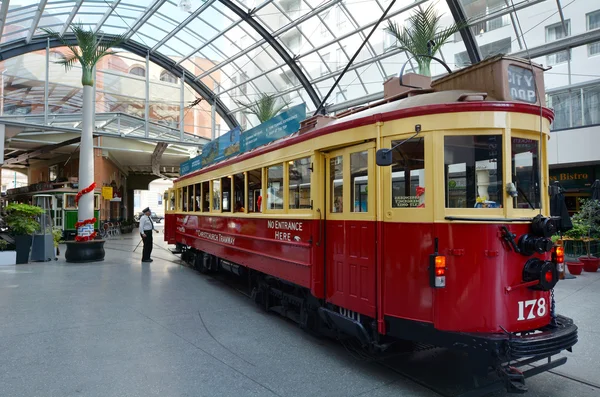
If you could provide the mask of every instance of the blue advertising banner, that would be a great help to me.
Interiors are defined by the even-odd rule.
[[[202,160],[201,155],[180,164],[180,175],[182,176],[187,174],[198,170],[202,168]]]
[[[306,104],[303,103],[292,107],[286,111],[281,113],[273,118],[243,133],[241,144],[241,153],[263,145],[298,131],[300,127],[300,122],[306,118]]]
[[[240,153],[240,128],[236,126],[236,128],[222,135],[204,146],[202,152],[202,167],[205,167],[209,165]]]
[[[201,155],[180,164],[180,175],[182,176],[198,170],[211,164],[266,144],[298,131],[300,127],[300,122],[306,118],[306,104],[303,103],[292,107],[269,120],[241,134],[239,126],[205,145]]]

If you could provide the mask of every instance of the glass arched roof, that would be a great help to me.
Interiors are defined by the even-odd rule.
[[[291,104],[306,102],[309,112],[314,111],[392,0],[78,0],[2,0],[0,8],[0,55],[4,49],[17,45],[25,47],[45,37],[44,27],[69,35],[69,23],[78,22],[104,35],[125,34],[130,44],[144,52],[172,60],[167,69],[184,68],[190,81],[198,83],[207,82],[214,90],[200,90],[209,104],[217,97],[220,111],[230,116],[227,121],[231,128],[237,123],[248,129],[259,122],[254,117],[244,113],[244,104],[255,101],[262,92],[272,94]],[[516,53],[525,57],[530,50],[544,65],[551,50],[600,41],[597,32],[582,38],[575,31],[586,25],[569,22],[569,13],[582,5],[584,0],[567,0],[560,2],[537,0],[435,0],[436,8],[443,14],[442,25],[448,25],[461,16],[468,18],[471,28],[462,35],[458,35],[441,49],[441,57],[453,70],[496,53]],[[392,38],[383,32],[384,20],[364,47],[327,101],[329,112],[381,98],[382,82],[396,74],[407,59],[407,55],[396,47]],[[415,7],[426,7],[432,0],[396,0],[385,18],[403,24]],[[548,39],[548,25],[557,24],[566,29],[566,34],[555,33],[554,39]],[[432,75],[442,74],[445,69],[433,63]]]

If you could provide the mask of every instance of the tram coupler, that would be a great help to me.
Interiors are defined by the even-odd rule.
[[[512,366],[500,366],[498,369],[499,375],[504,382],[506,390],[509,393],[522,394],[527,393],[528,389],[525,384],[525,376],[523,372],[516,368]]]

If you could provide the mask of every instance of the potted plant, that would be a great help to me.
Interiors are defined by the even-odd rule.
[[[271,119],[289,105],[289,103],[282,101],[282,103],[278,103],[280,100],[273,95],[264,93],[261,93],[259,98],[256,102],[248,103],[238,100],[234,100],[237,105],[245,108],[247,110],[243,110],[243,113],[256,116],[261,123],[265,122]]]
[[[582,243],[586,254],[578,258],[583,265],[584,270],[588,272],[596,272],[600,264],[600,259],[591,253],[596,250],[598,245],[598,240],[600,236],[600,204],[597,200],[581,199],[581,204],[580,211],[572,217],[573,228],[566,233],[566,236]]]
[[[393,36],[396,40],[396,45],[400,50],[405,51],[413,57],[418,66],[418,74],[427,77],[430,84],[431,81],[431,73],[430,66],[432,59],[437,53],[443,45],[450,41],[453,36],[462,29],[468,27],[468,22],[464,21],[457,21],[444,28],[440,24],[442,15],[437,12],[435,3],[431,3],[425,8],[418,7],[412,15],[408,18],[406,23],[401,27],[395,22],[388,20],[388,26],[384,28],[385,32]]]
[[[32,242],[32,235],[39,229],[40,225],[35,218],[43,214],[44,210],[36,206],[25,204],[12,203],[6,207],[7,217],[7,223],[10,233],[14,236],[16,249],[16,263],[19,264],[27,263],[29,260],[30,250]]]
[[[9,246],[8,242],[2,239],[0,239],[0,266],[9,265],[15,265],[16,263],[16,251],[12,250],[8,250]]]
[[[63,239],[63,232],[61,228],[57,227],[55,227],[52,232],[53,236],[53,243],[56,250],[56,253],[57,257],[60,253],[59,246],[60,241]]]

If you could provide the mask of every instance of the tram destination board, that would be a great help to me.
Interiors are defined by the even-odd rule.
[[[510,93],[512,99],[517,100],[524,101],[532,104],[537,102],[536,87],[535,77],[531,70],[514,65],[508,65],[507,74]]]

